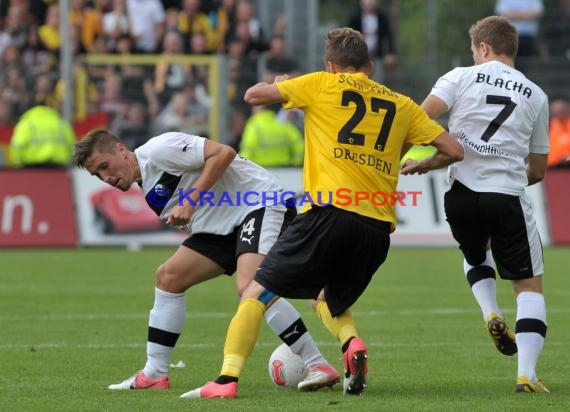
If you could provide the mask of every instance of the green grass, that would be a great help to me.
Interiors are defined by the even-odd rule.
[[[237,303],[233,280],[223,277],[194,288],[187,293],[188,313],[185,327],[172,361],[183,360],[188,367],[171,371],[172,390],[165,391],[109,392],[106,387],[127,377],[144,366],[147,319],[153,300],[154,270],[174,250],[163,248],[130,252],[120,249],[54,250],[0,250],[0,411],[179,411],[186,410],[217,411],[224,407],[234,411],[343,411],[349,409],[368,411],[555,411],[570,410],[568,383],[570,368],[568,315],[570,298],[569,249],[553,248],[545,250],[547,269],[544,281],[548,308],[549,335],[537,369],[552,394],[525,395],[512,393],[517,365],[516,358],[504,357],[497,352],[483,327],[482,318],[462,273],[462,259],[455,248],[395,248],[354,309],[358,330],[369,346],[369,386],[362,397],[344,398],[340,387],[308,394],[277,389],[270,382],[267,371],[267,361],[271,352],[280,342],[266,326],[242,376],[238,400],[180,400],[178,395],[216,377],[221,363],[226,327]],[[322,352],[338,369],[342,369],[339,346],[327,332],[304,301],[294,301]],[[513,325],[515,303],[508,282],[499,282],[499,298],[508,320]]]

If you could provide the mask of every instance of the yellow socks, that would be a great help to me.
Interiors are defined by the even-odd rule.
[[[224,359],[220,375],[229,376],[239,378],[246,360],[252,352],[258,337],[260,330],[260,326],[265,310],[265,305],[257,299],[245,299],[240,304],[236,313],[232,319],[228,328],[224,350]]]
[[[340,342],[342,346],[352,337],[358,336],[352,315],[350,308],[337,317],[333,318],[325,301],[318,301],[316,308],[316,313],[326,327]]]

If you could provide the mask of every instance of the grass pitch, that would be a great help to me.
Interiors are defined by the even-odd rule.
[[[353,309],[359,331],[369,346],[369,386],[362,397],[343,397],[341,386],[313,393],[303,393],[275,388],[268,378],[267,363],[270,353],[280,342],[266,326],[242,376],[237,400],[182,400],[179,395],[216,377],[220,369],[226,328],[238,302],[233,280],[223,277],[194,288],[187,293],[187,315],[185,327],[173,356],[173,362],[184,361],[186,368],[170,370],[172,390],[115,392],[107,390],[108,384],[119,382],[144,366],[148,314],[153,302],[154,269],[173,252],[173,248],[144,249],[138,253],[116,249],[55,250],[0,250],[0,411],[180,411],[185,410],[218,411],[223,407],[233,411],[342,411],[349,409],[365,411],[570,411],[570,394],[568,390],[570,330],[568,326],[570,294],[570,254],[568,249],[552,248],[545,250],[546,270],[544,281],[549,327],[545,348],[539,361],[538,371],[552,394],[513,394],[517,364],[516,359],[499,355],[484,327],[483,320],[462,273],[462,260],[456,248],[394,248],[367,291]],[[341,371],[342,363],[339,347],[304,301],[293,301],[325,356]],[[515,305],[509,283],[502,281],[499,285],[499,299],[510,324],[514,327]]]

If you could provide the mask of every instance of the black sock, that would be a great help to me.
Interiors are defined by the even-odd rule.
[[[238,378],[236,377],[229,376],[225,375],[221,375],[214,381],[218,384],[227,384],[233,382],[238,382]]]
[[[350,343],[354,337],[354,336],[350,338],[346,343],[342,345],[342,353],[345,353],[347,350],[350,344]]]

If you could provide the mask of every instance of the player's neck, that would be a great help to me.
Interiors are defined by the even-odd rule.
[[[514,59],[510,57],[502,55],[493,55],[486,59],[486,62],[491,61],[498,61],[504,64],[513,68],[515,68]]]

